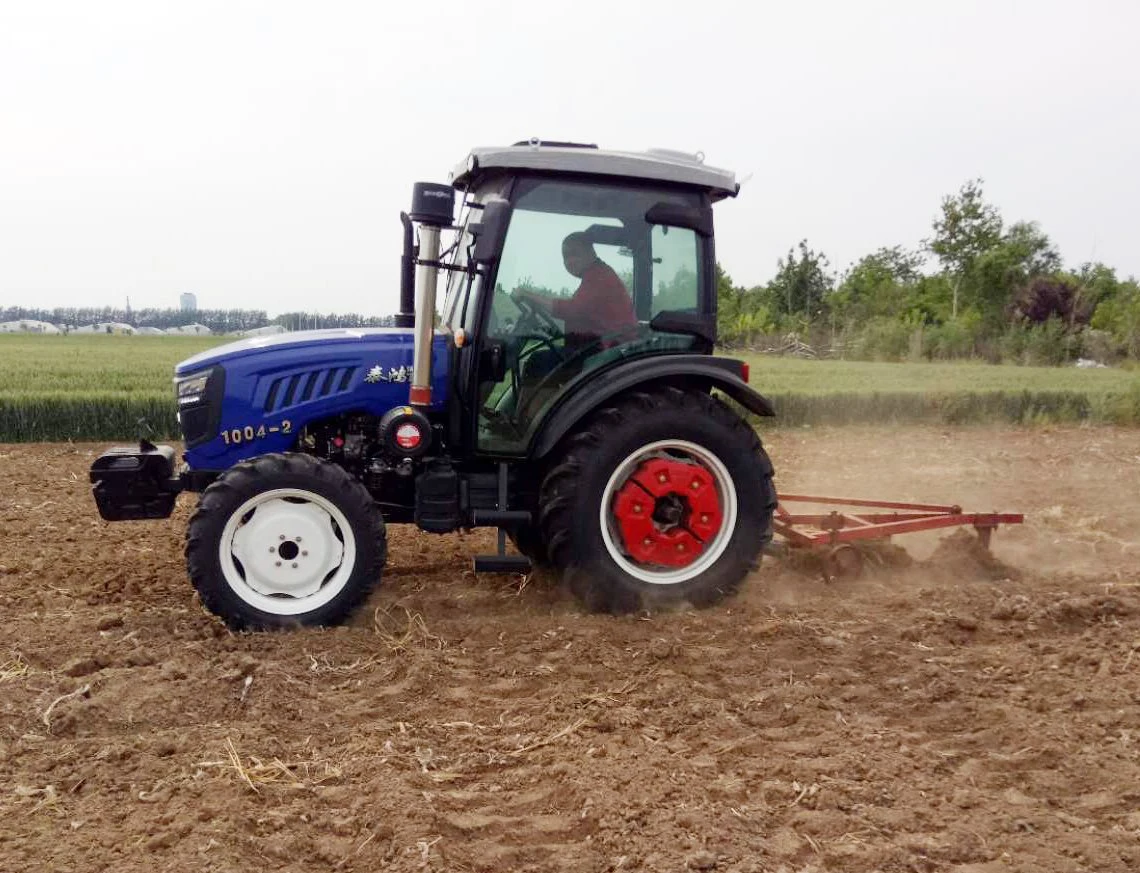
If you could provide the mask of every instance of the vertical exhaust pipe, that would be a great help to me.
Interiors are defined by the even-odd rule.
[[[432,183],[416,183],[413,188],[413,201],[409,219],[419,224],[419,248],[415,263],[415,301],[413,373],[408,402],[415,406],[426,406],[432,403],[431,372],[441,229],[452,226],[454,218],[454,191],[450,186]]]
[[[394,322],[396,327],[409,328],[413,327],[415,323],[415,291],[414,286],[415,252],[412,220],[406,212],[401,212],[400,217],[403,227],[403,242],[401,262],[400,287],[400,301],[399,310],[395,317]]]
[[[434,264],[438,261],[440,242],[440,227],[425,225],[420,228],[419,255],[416,272],[416,313],[414,331],[413,375],[409,398],[411,405],[431,405],[431,379],[432,347],[438,267]]]

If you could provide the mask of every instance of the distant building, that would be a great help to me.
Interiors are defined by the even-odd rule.
[[[166,329],[166,334],[171,335],[209,335],[213,332],[204,325],[197,323]]]
[[[144,327],[140,327],[135,330],[138,335],[165,335],[165,331],[159,328],[151,326],[146,326]]]
[[[0,323],[0,333],[25,333],[48,334],[57,334],[62,333],[56,326],[44,321],[25,319],[26,320],[12,321]]]
[[[182,293],[180,296],[180,310],[186,312],[193,312],[197,311],[197,306],[196,295],[192,293]]]
[[[135,333],[135,328],[129,324],[108,322],[106,323],[98,323],[77,328],[71,332],[78,334],[97,334],[120,335],[129,335]]]
[[[281,334],[285,332],[285,328],[278,324],[272,324],[263,327],[255,328],[239,332],[238,336],[246,337],[269,336]]]

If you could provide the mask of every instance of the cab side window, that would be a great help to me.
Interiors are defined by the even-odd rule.
[[[699,252],[697,235],[692,229],[655,225],[651,230],[652,274],[652,316],[664,311],[699,312],[698,284]]]

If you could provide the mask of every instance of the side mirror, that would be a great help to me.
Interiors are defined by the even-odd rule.
[[[498,257],[504,243],[512,211],[511,205],[505,200],[494,199],[485,204],[480,222],[472,231],[476,238],[473,259],[477,265],[488,265]]]

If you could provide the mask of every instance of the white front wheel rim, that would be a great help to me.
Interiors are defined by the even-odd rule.
[[[219,559],[224,578],[236,595],[248,604],[264,612],[279,615],[297,615],[310,612],[332,601],[345,587],[353,572],[356,558],[355,540],[350,524],[342,511],[330,501],[310,491],[288,488],[267,491],[250,498],[231,514],[224,528],[219,545]]]

